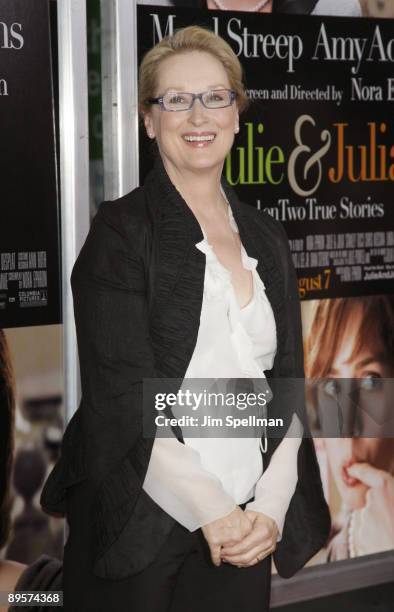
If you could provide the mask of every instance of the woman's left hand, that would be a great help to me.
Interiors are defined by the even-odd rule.
[[[376,468],[367,463],[360,462],[350,466],[347,470],[351,476],[358,479],[369,487],[366,496],[366,503],[363,508],[353,511],[353,539],[356,556],[375,553],[394,549],[394,477],[388,472]]]
[[[276,522],[270,517],[262,513],[249,510],[245,510],[245,515],[251,520],[253,527],[251,532],[239,543],[231,547],[227,546],[222,547],[221,552],[221,557],[223,561],[230,563],[239,567],[248,567],[256,564],[274,551],[276,547],[277,538],[279,533]]]

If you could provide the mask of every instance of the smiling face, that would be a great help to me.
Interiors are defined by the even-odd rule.
[[[367,431],[382,435],[382,428],[392,414],[392,385],[388,379],[394,379],[394,357],[388,355],[378,332],[377,325],[371,327],[360,348],[356,349],[356,342],[365,312],[360,305],[352,309],[352,316],[348,319],[343,331],[341,341],[338,346],[324,384],[320,390],[320,403],[324,404],[325,410],[329,407],[331,395],[334,403],[339,401],[345,415],[351,411],[351,404],[357,392],[358,413]],[[373,467],[394,473],[394,440],[390,438],[366,437],[355,437],[351,438],[324,438],[331,473],[343,500],[352,509],[360,508],[365,505],[366,485],[349,475],[346,468],[356,462],[367,462]]]
[[[144,121],[148,136],[156,139],[162,159],[168,173],[172,176],[176,173],[200,173],[210,171],[221,173],[224,161],[233,144],[234,134],[238,129],[239,121],[238,110],[235,102],[230,106],[224,108],[208,109],[203,106],[200,100],[195,100],[191,110],[171,112],[166,111],[156,104],[152,105],[150,111],[145,114]],[[168,92],[184,92],[199,93],[213,89],[231,89],[226,71],[220,61],[207,52],[191,51],[174,55],[163,60],[159,66],[156,97]]]

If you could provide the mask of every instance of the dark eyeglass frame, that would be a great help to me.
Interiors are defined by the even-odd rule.
[[[191,92],[168,92],[166,93],[182,94],[186,94],[192,96],[190,106],[184,109],[169,109],[165,107],[163,99],[165,94],[161,96],[154,98],[150,98],[145,101],[149,104],[156,104],[160,105],[161,109],[170,112],[182,112],[190,110],[193,106],[196,99],[199,99],[202,105],[209,110],[214,110],[231,106],[235,100],[237,96],[237,94],[234,90],[221,88],[223,89],[219,89],[209,90],[199,93],[195,94]],[[230,92],[230,102],[222,106],[209,107],[204,103],[203,98],[205,94],[217,92],[224,92],[222,91]]]

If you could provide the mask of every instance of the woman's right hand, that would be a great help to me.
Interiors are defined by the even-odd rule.
[[[239,542],[252,531],[253,525],[251,521],[240,507],[236,505],[236,508],[229,514],[209,523],[201,528],[209,547],[212,561],[215,566],[220,566],[221,562],[221,547],[225,545],[231,546]]]

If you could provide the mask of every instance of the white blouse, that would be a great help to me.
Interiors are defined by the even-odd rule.
[[[247,505],[247,509],[262,512],[275,520],[279,530],[278,542],[281,538],[286,513],[297,482],[297,455],[302,433],[300,420],[295,414],[288,433],[274,452],[267,470],[263,473],[261,437],[249,438],[242,437],[236,438],[184,437],[185,445],[174,438],[156,437],[143,487],[150,497],[169,514],[191,532],[232,512],[236,506],[254,497]],[[253,273],[253,297],[245,307],[240,308],[231,281],[231,273],[219,262],[202,227],[204,239],[195,245],[206,257],[203,300],[197,342],[181,388],[186,391],[189,378],[246,378],[265,379],[264,371],[272,368],[277,346],[275,319],[263,283],[256,270],[257,260],[249,257],[241,243],[241,255],[243,267]],[[234,232],[239,232],[229,205],[229,223]],[[172,410],[175,417],[183,415],[174,406]]]

